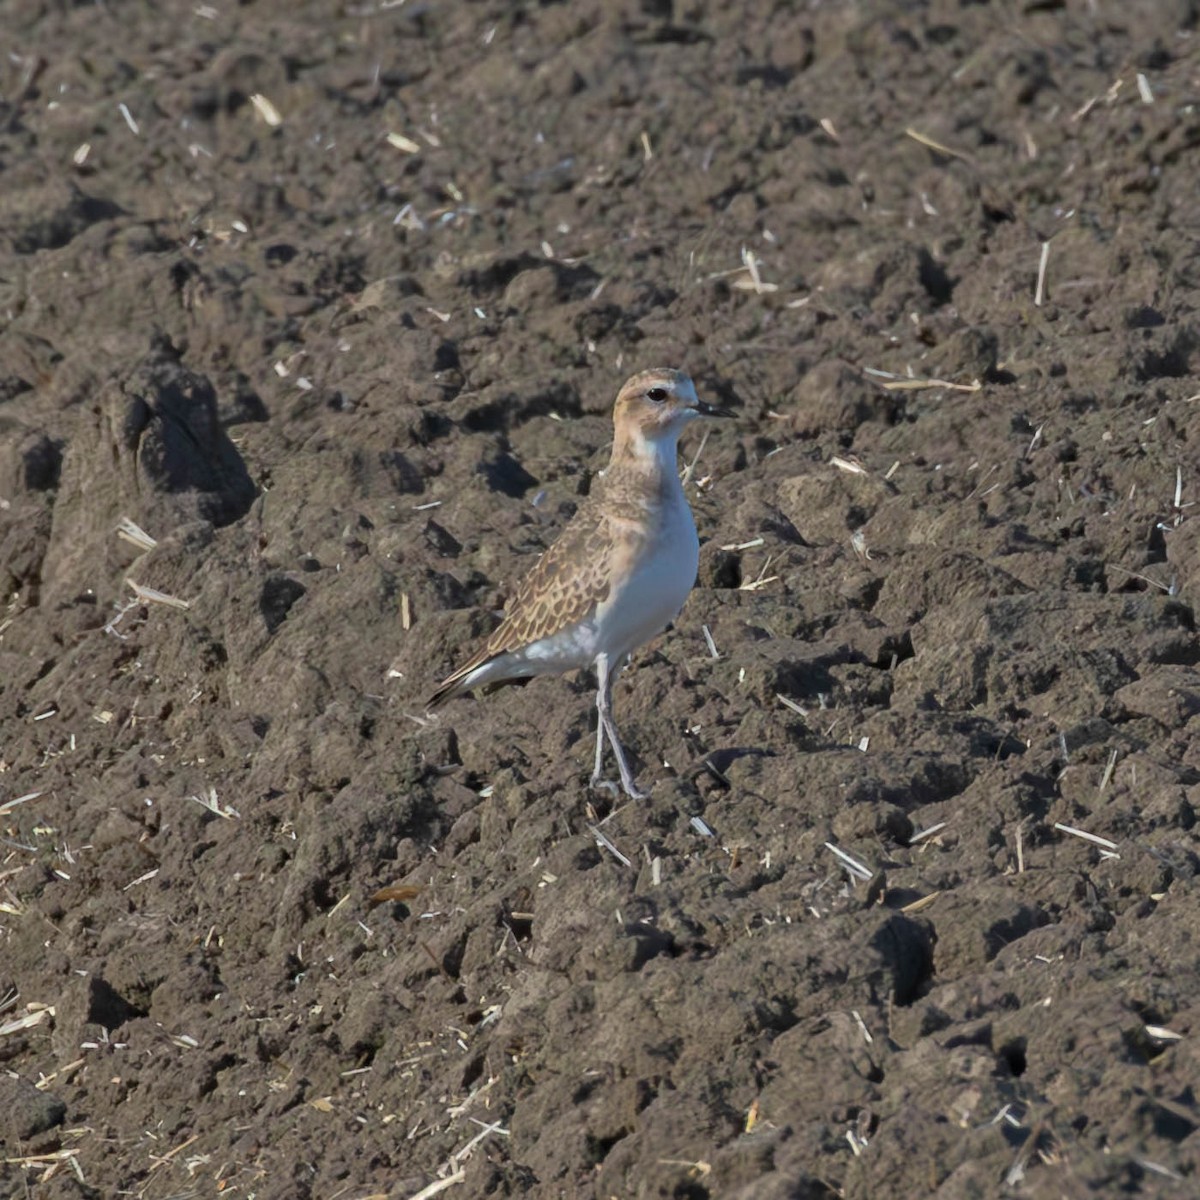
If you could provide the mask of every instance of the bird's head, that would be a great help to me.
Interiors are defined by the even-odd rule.
[[[639,373],[628,380],[619,392],[614,409],[614,423],[618,442],[624,441],[633,446],[674,445],[683,429],[695,419],[704,416],[733,417],[733,413],[700,400],[690,377],[684,371],[656,368]]]

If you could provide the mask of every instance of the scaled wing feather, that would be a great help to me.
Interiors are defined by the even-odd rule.
[[[506,616],[477,654],[446,678],[429,700],[430,707],[465,690],[458,686],[469,675],[494,658],[547,637],[587,618],[609,594],[611,585],[611,562],[606,516],[597,504],[582,508],[553,545],[541,557],[518,586],[506,609]]]

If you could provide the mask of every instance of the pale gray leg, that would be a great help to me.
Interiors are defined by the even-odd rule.
[[[611,687],[608,678],[607,658],[601,655],[596,661],[596,666],[598,678],[596,746],[594,769],[589,785],[594,789],[610,791],[615,794],[617,790],[617,783],[603,778],[603,755],[606,732],[608,724],[604,716],[607,704],[606,693],[610,693]]]
[[[605,732],[604,721],[598,718],[596,734],[596,745],[594,769],[590,784],[594,788],[601,786]]]
[[[607,737],[617,763],[623,790],[631,799],[645,799],[647,794],[639,789],[630,769],[611,714],[611,696],[612,684],[608,655],[600,654],[596,660],[598,679],[597,704],[598,719],[596,764],[592,782],[593,787],[606,786],[599,776],[602,762],[603,739]]]

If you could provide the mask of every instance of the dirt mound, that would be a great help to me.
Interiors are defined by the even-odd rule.
[[[696,4],[76,6],[22,0],[10,6],[0,103],[0,730],[0,1196],[480,1196],[749,1198],[1193,1195],[1200,1170],[1197,754],[1200,423],[1200,207],[1195,188],[1200,48],[1192,4]],[[740,419],[684,441],[702,547],[700,582],[676,627],[640,652],[617,686],[618,720],[651,798],[619,806],[588,792],[593,714],[588,679],[546,679],[425,718],[422,697],[490,626],[512,584],[561,529],[607,458],[611,399],[628,373],[677,364]]]

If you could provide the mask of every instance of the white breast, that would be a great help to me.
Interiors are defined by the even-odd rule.
[[[609,598],[596,612],[595,653],[607,652],[616,662],[662,631],[680,612],[695,582],[699,558],[699,544],[691,512],[681,487],[658,515],[656,531],[626,579],[614,588]]]

